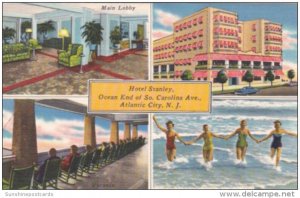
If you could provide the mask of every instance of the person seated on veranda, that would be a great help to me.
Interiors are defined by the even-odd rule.
[[[100,144],[98,148],[100,151],[104,151],[104,150],[106,146],[106,144],[105,146],[106,142],[104,142]]]
[[[76,145],[72,145],[70,148],[70,154],[69,154],[66,156],[64,158],[61,163],[61,169],[65,171],[68,171],[69,168],[71,163],[74,156],[79,156],[79,153],[76,151],[78,151],[78,147]]]
[[[57,159],[61,159],[55,155],[57,154],[57,153],[55,148],[51,148],[48,153],[49,154],[49,158],[45,160],[43,164],[38,168],[38,170],[35,175],[35,180],[39,182],[42,182],[44,176],[46,165],[49,160]]]

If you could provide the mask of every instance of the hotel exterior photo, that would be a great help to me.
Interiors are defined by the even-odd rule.
[[[248,83],[242,81],[242,77],[247,70],[252,70],[254,77],[254,84],[265,82],[265,75],[267,71],[272,70],[275,76],[275,82],[281,82],[284,75],[282,68],[282,25],[274,22],[263,19],[258,19],[246,21],[239,21],[237,13],[208,7],[183,18],[173,24],[173,34],[167,36],[154,41],[153,47],[154,69],[154,80],[180,79],[181,74],[186,70],[191,70],[194,80],[217,82],[216,78],[217,74],[220,70],[225,70],[228,77],[227,85],[242,85]]]

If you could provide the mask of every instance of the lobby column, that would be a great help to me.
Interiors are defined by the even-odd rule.
[[[13,131],[12,146],[12,153],[16,156],[15,167],[24,167],[32,165],[37,162],[37,137],[36,132],[35,109],[35,104],[34,100],[27,100],[21,99],[23,100],[15,100],[14,103]]]
[[[138,125],[134,124],[133,127],[132,137],[133,139],[138,138]]]
[[[119,129],[118,122],[116,121],[112,121],[111,124],[110,140],[110,141],[115,143],[118,144],[119,142]]]
[[[33,39],[37,39],[37,22],[35,18],[33,16],[32,21],[32,37]]]
[[[124,132],[124,139],[131,139],[131,129],[130,131],[131,128],[130,123],[125,123]]]
[[[96,141],[95,124],[95,117],[89,115],[85,115],[84,120],[84,145],[91,145],[94,149],[96,146]]]

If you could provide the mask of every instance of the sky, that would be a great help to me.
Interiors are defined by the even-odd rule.
[[[153,7],[153,38],[156,39],[168,35],[172,33],[172,24],[176,21],[197,11],[207,7],[213,7],[235,12],[238,12],[239,21],[263,18],[269,20],[279,23],[283,24],[283,66],[287,69],[293,68],[296,69],[297,67],[297,4],[295,3],[155,3]]]
[[[75,144],[79,146],[83,146],[83,141],[84,117],[82,114],[78,114],[60,110],[49,108],[35,104],[36,118],[36,124],[37,136],[38,152],[48,151],[49,149],[53,147],[57,149],[64,149],[69,147],[70,145]],[[13,116],[14,103],[13,100],[4,99],[3,102],[3,147],[11,150],[12,144]],[[96,132],[97,144],[109,140],[110,128],[110,121],[102,118],[96,117]],[[138,126],[138,131],[139,135],[147,136],[147,126],[145,125]],[[119,127],[119,136],[121,140],[123,138],[124,128],[124,124],[120,122]]]

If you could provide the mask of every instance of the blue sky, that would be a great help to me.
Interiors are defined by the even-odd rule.
[[[84,116],[83,115],[60,110],[53,109],[38,105],[35,105],[36,121],[38,144],[38,148],[39,152],[47,150],[51,147],[54,147],[58,149],[62,149],[67,147],[72,144],[76,144],[82,147],[83,143]],[[12,134],[13,114],[14,104],[13,100],[9,100],[5,99],[3,102],[3,130],[4,148],[10,148],[12,143]],[[110,126],[110,121],[102,118],[96,117],[96,131],[97,143],[109,140]],[[146,135],[147,129],[147,125],[142,125],[137,129],[145,135]],[[119,123],[120,138],[123,138],[124,123]]]
[[[286,63],[290,63],[297,64],[297,45],[295,41],[297,38],[297,3],[155,3],[153,7],[154,8],[153,17],[154,20],[153,24],[153,28],[154,34],[158,35],[162,35],[165,33],[172,32],[172,28],[168,22],[170,21],[162,18],[169,18],[175,20],[191,14],[206,7],[213,7],[235,12],[237,12],[240,20],[247,20],[263,18],[269,20],[283,24],[284,36],[284,41],[286,46],[283,52],[283,58]]]

